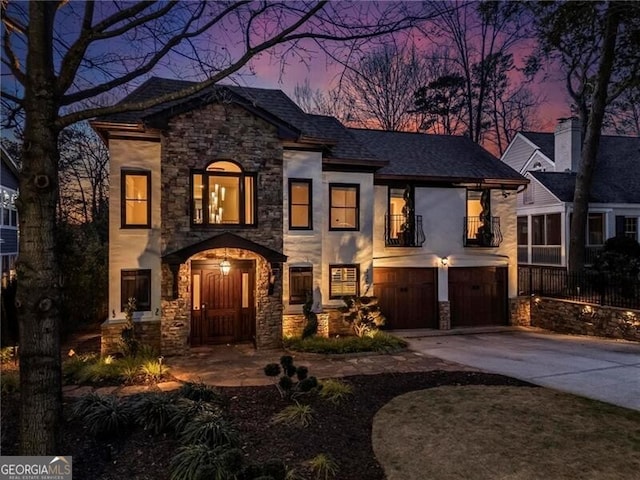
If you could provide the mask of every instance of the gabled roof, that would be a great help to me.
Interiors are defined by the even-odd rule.
[[[468,138],[469,137],[358,129],[349,129],[359,141],[375,151],[381,157],[390,162],[376,173],[378,177],[392,177],[399,176],[422,177],[426,180],[455,179],[461,181],[504,180],[510,183],[524,184],[529,182],[523,176],[475,143]]]
[[[640,203],[640,138],[636,137],[610,136],[603,135],[601,138],[589,201],[595,203]],[[531,172],[533,176],[563,202],[572,202],[576,176],[575,172]],[[544,150],[550,148],[553,154],[554,133],[539,133],[535,134],[525,133],[527,137],[538,146],[549,158],[553,159],[553,155],[549,156]]]
[[[520,132],[520,133],[538,147],[543,154],[552,161],[556,161],[554,159],[555,146],[554,145],[554,133],[534,132]]]

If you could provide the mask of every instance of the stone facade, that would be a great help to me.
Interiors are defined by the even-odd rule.
[[[548,298],[535,297],[531,302],[531,326],[538,327],[562,333],[609,337],[636,341],[640,341],[640,311],[623,309]]]
[[[117,353],[121,352],[122,347],[121,342],[121,334],[122,330],[125,326],[126,322],[122,320],[107,322],[106,320],[102,325],[101,333],[101,354],[104,355]],[[161,321],[143,321],[134,321],[134,330],[136,338],[142,343],[161,351]]]
[[[232,233],[278,252],[283,250],[283,211],[282,207],[283,155],[282,146],[275,127],[234,104],[221,103],[207,105],[172,118],[163,140],[161,161],[162,203],[161,241],[163,254],[173,252],[226,232]],[[181,354],[189,344],[190,314],[190,260],[200,258],[220,258],[225,253],[230,258],[249,258],[257,260],[256,283],[256,348],[278,347],[281,343],[282,327],[282,278],[277,278],[271,295],[268,294],[269,268],[265,258],[248,251],[229,249],[226,253],[218,250],[202,252],[181,265],[178,276],[178,297],[173,299],[173,277],[168,266],[162,265],[162,352],[169,354]],[[247,173],[257,173],[256,190],[256,227],[225,225],[223,229],[216,226],[192,226],[190,219],[190,177],[192,169],[203,170],[215,160],[233,160]]]
[[[438,301],[439,311],[439,330],[451,330],[451,323],[450,302],[448,301]]]
[[[329,310],[321,313],[317,313],[318,327],[318,335],[325,338],[337,336],[343,336],[354,335],[350,325],[343,320],[343,316],[338,310]],[[306,322],[304,315],[300,314],[284,315],[282,328],[284,336],[298,337],[302,335]]]
[[[513,326],[530,326],[531,322],[530,301],[530,297],[516,297],[509,300],[509,313],[510,315],[509,324]]]

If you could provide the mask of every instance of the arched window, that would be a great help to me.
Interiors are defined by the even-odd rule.
[[[215,161],[207,166],[204,171],[192,171],[191,180],[192,206],[191,219],[193,225],[255,225],[255,209],[256,205],[255,192],[255,174],[245,172],[237,163],[230,161]]]

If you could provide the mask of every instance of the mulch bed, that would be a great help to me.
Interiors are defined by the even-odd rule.
[[[305,399],[314,409],[314,421],[308,428],[301,428],[271,423],[271,417],[290,403],[281,398],[274,386],[221,388],[222,393],[229,399],[228,415],[239,430],[247,460],[259,462],[271,459],[283,459],[288,466],[301,471],[303,463],[320,453],[331,455],[340,468],[337,477],[342,480],[376,480],[385,478],[382,469],[375,459],[371,444],[371,426],[374,415],[381,407],[394,397],[410,391],[446,385],[498,385],[531,386],[523,382],[503,376],[474,372],[432,371],[421,373],[387,374],[347,377],[343,380],[352,385],[354,392],[350,398],[337,405],[316,397]],[[137,430],[114,442],[97,442],[88,437],[82,426],[75,423],[67,423],[65,427],[62,454],[73,455],[74,478],[103,480],[128,479],[168,479],[170,461],[178,446],[171,436],[153,436],[143,431]],[[5,396],[2,400],[2,455],[16,454],[15,448],[17,425],[18,398]]]

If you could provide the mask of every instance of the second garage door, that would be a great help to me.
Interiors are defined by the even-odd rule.
[[[507,267],[461,267],[459,268],[450,268],[448,272],[449,280],[449,295],[451,315],[451,327],[498,325],[507,325]]]
[[[379,300],[379,305],[387,320],[386,327],[392,329],[438,328],[436,276],[436,269],[430,268],[412,268],[378,267],[374,269],[374,293]]]

